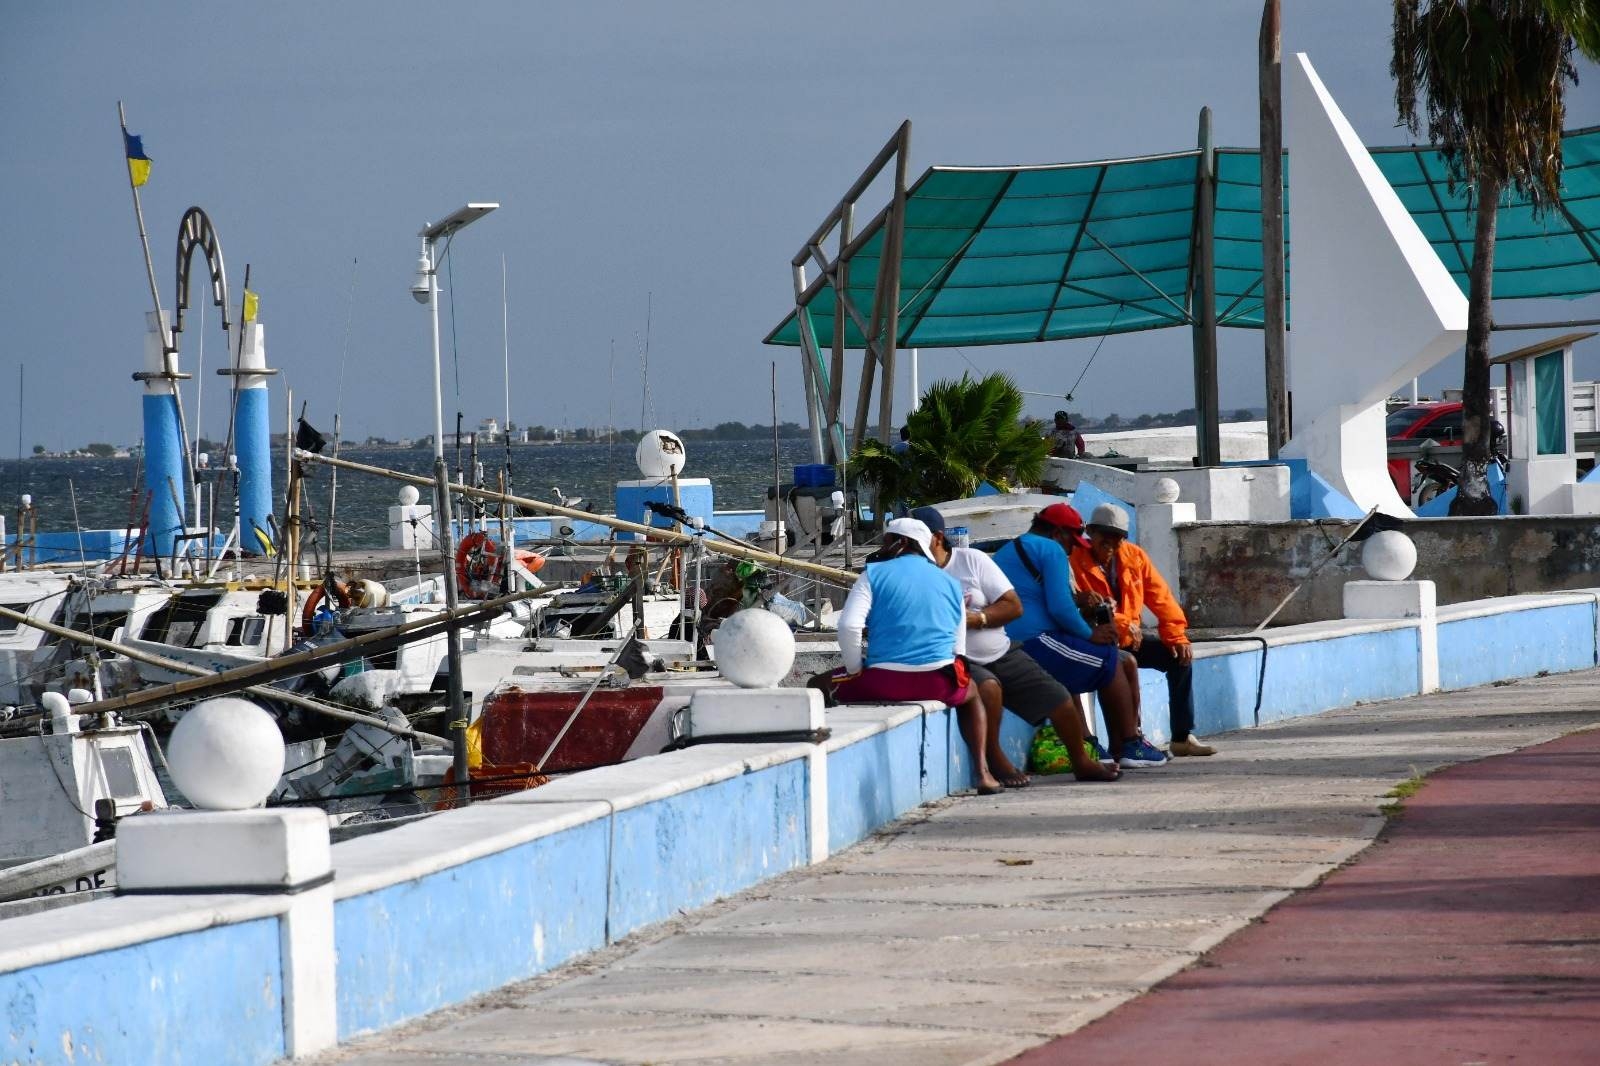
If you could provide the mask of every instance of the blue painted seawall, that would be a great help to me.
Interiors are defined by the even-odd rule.
[[[495,854],[334,904],[340,1039],[383,1028],[548,970],[636,930],[807,864],[809,831],[806,760],[797,758],[609,815]]]
[[[1588,602],[1525,610],[1512,615],[1486,615],[1456,620],[1441,620],[1439,627],[1440,684],[1443,689],[1465,688],[1513,678],[1588,668],[1596,664],[1596,604]]]
[[[167,1066],[260,1066],[285,1055],[282,985],[278,918],[266,918],[169,937],[0,975],[0,1062],[73,1066],[88,1064],[163,1064]]]
[[[606,873],[609,824],[593,822],[434,874],[335,903],[339,1038],[382,1028],[543,971],[606,943]]]

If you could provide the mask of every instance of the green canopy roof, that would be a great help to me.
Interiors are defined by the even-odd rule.
[[[932,167],[908,190],[900,293],[899,348],[1019,343],[1120,333],[1187,324],[1200,153],[1193,150],[1162,156],[1061,165],[993,168]],[[1564,135],[1564,202],[1536,219],[1527,202],[1511,197],[1500,209],[1494,275],[1495,298],[1576,297],[1600,292],[1600,126]],[[1261,326],[1260,159],[1257,150],[1217,149],[1214,223],[1216,310],[1219,325]],[[1473,219],[1463,193],[1451,194],[1441,154],[1432,148],[1373,149],[1374,159],[1465,292],[1472,249]],[[857,307],[869,308],[883,251],[882,227],[850,259],[849,288]],[[817,338],[827,348],[833,336],[834,293],[825,286],[808,305]],[[772,344],[798,345],[799,333],[793,312],[765,340]],[[847,315],[846,346],[863,348],[862,335]]]

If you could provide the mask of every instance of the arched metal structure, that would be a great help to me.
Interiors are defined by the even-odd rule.
[[[221,314],[222,327],[225,332],[230,329],[228,288],[225,265],[219,239],[210,219],[199,206],[191,206],[185,213],[180,223],[177,245],[176,270],[176,292],[171,344],[172,350],[176,351],[177,335],[183,330],[184,314],[190,303],[190,277],[194,252],[204,251],[209,271],[213,302]]]

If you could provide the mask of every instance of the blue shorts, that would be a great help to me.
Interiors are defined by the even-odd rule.
[[[1068,690],[1075,693],[1095,692],[1109,684],[1114,678],[1118,667],[1119,651],[1113,644],[1100,645],[1064,633],[1046,632],[1025,642],[1021,647],[1042,667]]]

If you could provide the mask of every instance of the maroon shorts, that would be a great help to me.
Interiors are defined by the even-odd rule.
[[[896,703],[930,700],[952,706],[959,705],[968,697],[970,687],[966,671],[954,664],[922,671],[904,671],[869,667],[854,675],[848,674],[841,668],[833,673],[835,698],[841,703]]]

